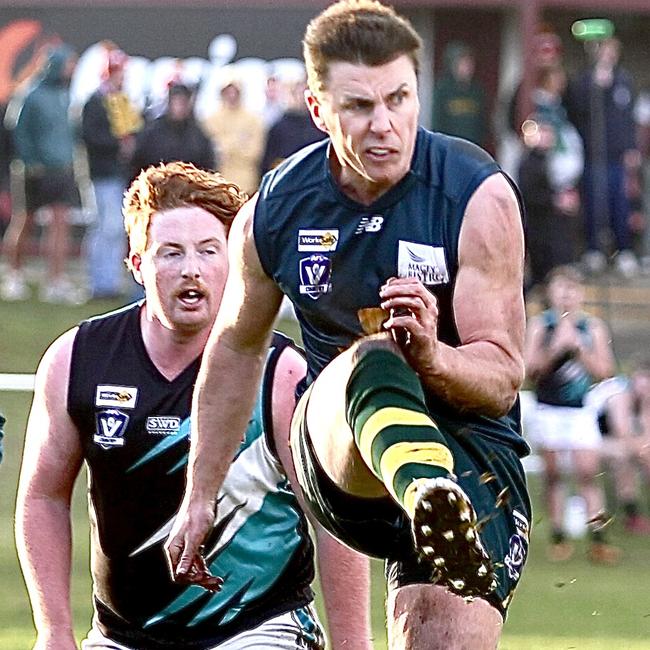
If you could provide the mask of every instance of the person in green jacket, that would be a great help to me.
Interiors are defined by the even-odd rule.
[[[72,125],[68,115],[69,105],[69,87],[77,58],[73,50],[65,44],[58,44],[50,50],[41,73],[24,93],[14,97],[7,112],[6,123],[12,132],[15,154],[12,163],[12,190],[13,216],[4,238],[4,251],[9,269],[3,278],[0,293],[5,300],[20,300],[30,297],[22,269],[28,240],[32,229],[35,213],[41,209],[48,209],[49,217],[45,243],[47,252],[46,275],[47,281],[41,289],[40,298],[48,302],[76,302],[76,292],[64,276],[68,252],[69,238],[68,212],[71,206],[79,204],[79,197],[73,169],[75,141]]]
[[[434,89],[433,130],[466,139],[485,147],[488,133],[485,103],[485,94],[483,88],[475,78],[475,58],[470,48],[462,42],[452,41],[444,50],[444,70]]]

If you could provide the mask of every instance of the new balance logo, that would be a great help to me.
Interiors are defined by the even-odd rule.
[[[362,217],[355,231],[355,234],[359,234],[363,232],[376,232],[380,231],[383,225],[384,220],[383,216],[376,215],[371,217]]]

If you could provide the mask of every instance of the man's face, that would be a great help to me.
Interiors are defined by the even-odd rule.
[[[192,99],[183,93],[174,93],[169,96],[168,107],[168,116],[173,121],[184,121],[189,117],[192,111]]]
[[[122,67],[117,67],[112,69],[111,70],[109,80],[112,88],[118,91],[123,88],[125,73],[125,69]]]
[[[584,297],[584,291],[582,285],[569,278],[558,276],[551,281],[548,287],[548,297],[551,307],[562,312],[571,312],[576,311],[582,308]]]
[[[309,93],[308,101],[315,123],[330,136],[333,148],[341,168],[341,182],[350,184],[371,182],[384,191],[397,183],[409,170],[415,144],[419,111],[419,101],[417,95],[417,79],[412,61],[407,55],[403,55],[389,63],[374,67],[337,61],[330,65],[325,89],[319,98]]]
[[[613,67],[618,63],[620,56],[620,44],[614,37],[603,41],[599,45],[597,49],[597,61],[603,65]]]
[[[135,269],[134,276],[144,286],[148,312],[165,327],[183,334],[195,334],[212,326],[219,308],[228,271],[226,228],[216,217],[200,207],[182,207],[156,213],[150,224],[147,249],[140,255],[133,254],[131,260]]]
[[[473,76],[475,69],[474,57],[468,54],[459,58],[456,64],[455,75],[458,80],[464,82],[470,82]]]
[[[241,98],[241,92],[238,86],[232,83],[227,85],[222,89],[221,94],[221,98],[224,105],[230,108],[235,108],[239,107]]]

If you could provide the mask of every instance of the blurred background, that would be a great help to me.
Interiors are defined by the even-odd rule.
[[[328,3],[312,1],[92,0],[0,0],[0,289],[0,410],[8,418],[0,473],[0,605],[0,648],[22,650],[34,643],[31,614],[14,547],[12,525],[15,492],[33,375],[42,352],[54,338],[83,318],[115,308],[140,296],[121,263],[125,252],[119,209],[121,191],[143,166],[165,159],[185,159],[219,170],[253,194],[263,173],[300,147],[319,138],[302,105],[301,39],[307,22]],[[424,41],[420,77],[421,125],[472,140],[487,149],[519,184],[527,210],[527,271],[525,293],[528,313],[532,318],[546,307],[544,276],[558,265],[571,265],[583,273],[584,310],[606,321],[620,377],[632,373],[634,356],[650,348],[650,0],[409,0],[392,4],[411,20]],[[599,477],[613,518],[608,525],[609,539],[624,553],[616,566],[593,565],[582,551],[559,564],[544,552],[551,532],[543,501],[543,463],[536,452],[527,462],[535,509],[531,558],[505,628],[501,649],[650,649],[650,536],[627,528],[615,477],[604,457]],[[75,195],[64,215],[26,199],[24,187],[49,161],[27,159],[24,143],[44,126],[19,125],[21,101],[49,72],[52,52],[65,46],[75,58],[64,84],[70,95],[61,114],[69,130],[66,141],[53,144],[70,150],[69,164]],[[85,486],[80,480],[75,501],[75,564],[73,602],[80,639],[88,628],[91,609]],[[115,98],[111,135],[116,145],[111,158],[100,154],[89,114],[92,98],[97,91]],[[577,498],[566,500],[566,528],[578,551],[586,549],[584,504]],[[377,648],[385,648],[382,567],[375,564],[373,621]],[[639,510],[648,513],[650,476],[640,471],[638,483]],[[279,327],[298,337],[291,311],[285,310]],[[534,409],[532,392],[524,392],[525,415]],[[567,466],[569,493],[575,478]]]

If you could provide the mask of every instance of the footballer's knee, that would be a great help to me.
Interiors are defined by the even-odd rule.
[[[389,592],[387,617],[388,621],[389,647],[394,650],[496,650],[502,629],[503,620],[500,613],[484,599],[476,599],[470,602],[440,586],[420,584],[415,584],[398,588]]]
[[[404,356],[400,348],[389,332],[369,335],[358,340],[351,346],[350,351],[353,363],[357,362],[369,353],[375,350],[383,350],[391,352],[400,358],[404,360]]]

